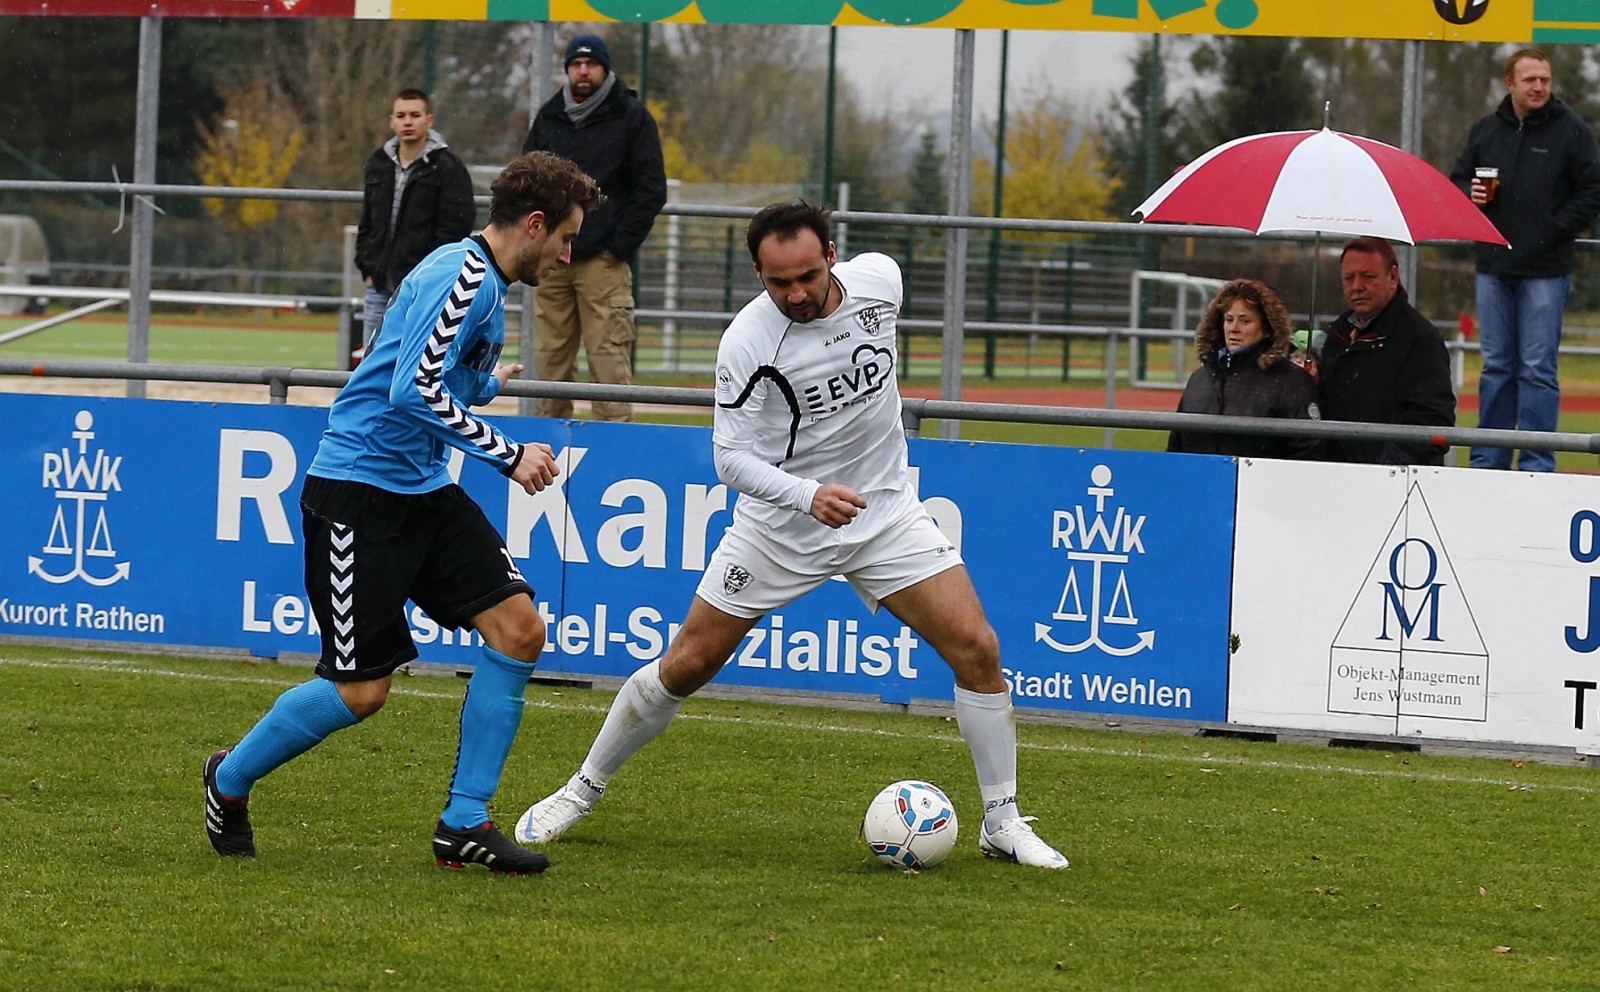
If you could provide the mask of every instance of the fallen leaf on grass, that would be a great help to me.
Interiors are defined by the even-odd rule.
[[[1513,950],[1510,946],[1502,945],[1498,945],[1494,948],[1494,952],[1498,954],[1508,954],[1513,952]]]

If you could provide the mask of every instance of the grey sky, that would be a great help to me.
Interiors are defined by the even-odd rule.
[[[868,101],[870,110],[892,109],[925,118],[927,123],[941,130],[948,125],[952,89],[955,31],[939,29],[878,27],[844,27],[839,30],[838,65]],[[1007,101],[1010,108],[1047,89],[1094,116],[1127,85],[1133,73],[1128,60],[1141,36],[1135,34],[1014,31],[1010,34]],[[998,102],[1001,32],[997,30],[976,31],[974,74],[974,118],[994,119]]]

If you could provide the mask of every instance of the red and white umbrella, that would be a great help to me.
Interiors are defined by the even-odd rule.
[[[1506,245],[1506,240],[1476,205],[1444,175],[1420,158],[1380,141],[1325,129],[1318,131],[1275,132],[1244,137],[1216,147],[1178,171],[1134,211],[1146,222],[1175,222],[1239,228],[1256,233],[1299,232],[1346,236],[1372,236],[1409,244],[1434,240],[1464,240]]]

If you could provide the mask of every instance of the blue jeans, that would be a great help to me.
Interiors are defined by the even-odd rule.
[[[1562,319],[1571,286],[1572,277],[1504,277],[1477,273],[1476,294],[1483,365],[1479,388],[1480,428],[1555,432],[1558,424],[1560,396],[1557,368]],[[1512,448],[1472,448],[1470,462],[1473,467],[1510,469]],[[1522,449],[1517,467],[1523,471],[1554,471],[1554,452],[1540,449]]]
[[[370,347],[380,328],[390,300],[390,294],[378,290],[371,286],[366,286],[362,316],[363,324],[363,347]]]

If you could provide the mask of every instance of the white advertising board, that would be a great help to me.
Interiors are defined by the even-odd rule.
[[[1600,521],[1600,483],[1590,477],[1473,470],[1240,461],[1231,631],[1237,642],[1230,666],[1229,722],[1246,725],[1418,738],[1600,748]]]

